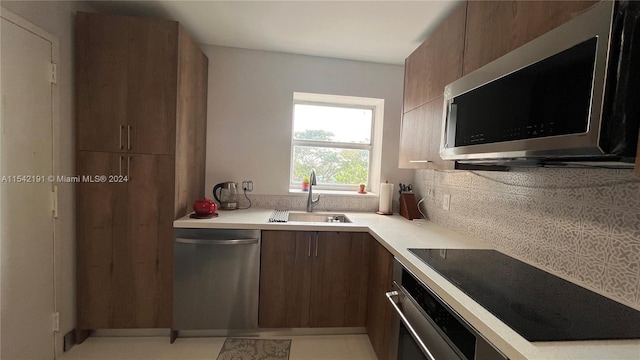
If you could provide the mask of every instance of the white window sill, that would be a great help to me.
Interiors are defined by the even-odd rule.
[[[365,197],[378,198],[380,194],[369,192],[365,194],[361,194],[356,191],[332,190],[313,189],[313,194],[322,194],[342,196],[350,196]],[[304,191],[296,189],[289,189],[289,194],[295,195],[299,194],[300,195],[308,196],[309,191]]]

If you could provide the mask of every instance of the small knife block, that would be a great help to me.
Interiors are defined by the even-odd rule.
[[[422,217],[418,210],[418,206],[415,197],[414,193],[402,193],[400,197],[400,215],[410,220],[423,218]]]

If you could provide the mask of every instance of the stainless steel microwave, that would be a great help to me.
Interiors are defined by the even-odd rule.
[[[537,165],[543,164],[632,167],[635,160],[640,120],[640,1],[602,1],[570,21],[492,62],[468,74],[445,87],[444,120],[440,154],[443,159],[476,164]]]

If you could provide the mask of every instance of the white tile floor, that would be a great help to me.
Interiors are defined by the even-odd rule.
[[[215,360],[225,341],[225,337],[191,338],[179,338],[171,345],[168,337],[90,337],[83,343],[75,346],[58,359],[66,360]],[[377,360],[366,333],[361,335],[328,335],[306,336],[272,336],[263,338],[280,339],[292,339],[290,360]]]

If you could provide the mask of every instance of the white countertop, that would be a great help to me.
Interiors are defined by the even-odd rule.
[[[277,223],[269,223],[268,219],[273,210],[267,209],[248,209],[250,210],[219,211],[219,217],[211,219],[192,219],[187,216],[173,222],[175,228],[216,228],[278,230],[368,232],[384,246],[400,261],[432,289],[495,346],[511,359],[640,359],[640,340],[590,341],[543,342],[529,342],[506,325],[407,250],[409,248],[463,248],[474,249],[491,248],[477,240],[458,233],[431,222],[412,222],[398,215],[387,216],[368,213],[336,212],[346,214],[353,223],[303,223],[299,222]]]

